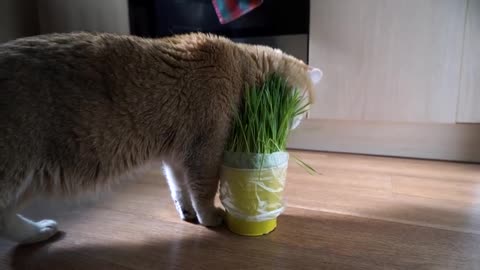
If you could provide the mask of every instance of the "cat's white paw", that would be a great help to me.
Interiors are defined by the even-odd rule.
[[[58,232],[57,222],[53,220],[41,220],[43,221],[35,222],[34,224],[36,228],[28,236],[19,242],[22,244],[30,244],[39,242],[47,240]]]
[[[223,221],[224,216],[224,212],[222,209],[218,208],[214,208],[209,211],[206,211],[202,213],[197,213],[197,217],[200,224],[207,227],[215,227],[221,225]]]

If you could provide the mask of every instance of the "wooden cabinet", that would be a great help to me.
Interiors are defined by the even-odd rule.
[[[466,125],[457,122],[480,123],[480,0],[316,0],[311,2],[309,58],[310,64],[323,70],[325,76],[316,89],[317,98],[307,119],[293,135],[289,144],[292,148],[425,158],[470,161],[480,161],[480,124]]]

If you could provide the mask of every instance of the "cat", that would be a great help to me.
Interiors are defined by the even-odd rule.
[[[33,221],[17,214],[20,207],[36,196],[69,198],[90,192],[102,191],[123,177],[148,165],[163,166],[172,197],[181,218],[185,220],[196,219],[203,226],[216,226],[222,222],[222,210],[214,207],[214,198],[217,191],[219,168],[233,112],[241,105],[242,93],[246,86],[260,83],[267,75],[275,72],[287,78],[290,84],[303,90],[313,100],[313,83],[321,78],[321,72],[295,58],[270,47],[235,43],[226,38],[209,34],[194,33],[155,39],[113,34],[77,32],[61,34],[49,34],[17,39],[0,45],[0,233],[2,237],[20,243],[34,243],[48,239],[57,232],[57,223],[52,220]]]

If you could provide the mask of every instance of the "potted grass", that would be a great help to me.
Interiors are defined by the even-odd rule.
[[[233,126],[227,144],[221,173],[220,192],[220,199],[226,210],[226,223],[230,230],[240,235],[255,236],[267,234],[275,229],[277,225],[277,217],[284,211],[283,195],[286,179],[289,155],[286,149],[288,136],[295,118],[306,112],[309,105],[300,91],[289,86],[284,78],[274,74],[265,79],[264,85],[247,88],[245,92],[242,108],[237,112],[233,120]],[[297,159],[300,164],[309,171],[314,171],[311,167]]]

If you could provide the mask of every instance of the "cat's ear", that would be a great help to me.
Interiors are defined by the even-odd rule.
[[[320,69],[312,67],[309,67],[309,72],[310,78],[313,84],[317,84],[322,78],[323,77],[323,73]]]

